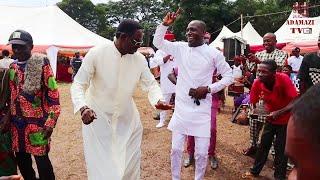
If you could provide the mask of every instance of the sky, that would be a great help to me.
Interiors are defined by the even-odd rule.
[[[48,6],[56,4],[57,2],[61,2],[63,0],[0,0],[0,5],[3,6],[20,6],[31,7]],[[110,0],[91,0],[94,4],[101,3],[105,3],[109,1]]]

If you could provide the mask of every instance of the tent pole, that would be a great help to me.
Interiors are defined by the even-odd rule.
[[[241,37],[243,40],[243,14],[240,15],[241,23]],[[245,50],[244,44],[241,43],[241,52],[239,53],[244,54],[244,48]]]
[[[241,37],[243,40],[243,14],[240,15],[241,23]]]

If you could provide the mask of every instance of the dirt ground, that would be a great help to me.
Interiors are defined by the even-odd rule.
[[[83,151],[80,116],[73,115],[73,109],[69,92],[70,84],[60,84],[60,88],[62,111],[59,121],[54,131],[52,138],[52,150],[50,154],[53,164],[56,176],[58,180],[81,180],[87,179]],[[231,114],[231,98],[228,98],[225,108],[218,114],[217,121],[218,130],[217,139],[217,155],[219,162],[219,166],[217,170],[213,170],[208,166],[205,178],[206,180],[219,179],[226,179],[231,180],[236,179],[240,179],[241,174],[250,168],[254,159],[241,155],[242,149],[246,148],[249,144],[249,127],[237,125],[230,122]],[[152,119],[152,116],[154,111],[148,102],[145,92],[137,88],[134,98],[140,113],[142,122],[144,127],[142,146],[141,175],[141,179],[146,180],[166,180],[170,179],[170,160],[171,132],[165,128],[158,129],[154,126],[159,122]],[[273,173],[272,168],[272,161],[269,160],[267,164],[264,168],[259,179],[271,179]],[[193,179],[194,173],[194,167],[186,168],[182,167],[182,180],[189,180]]]

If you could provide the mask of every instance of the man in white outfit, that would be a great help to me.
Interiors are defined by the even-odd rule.
[[[160,85],[161,89],[164,99],[165,102],[169,104],[170,100],[172,96],[175,91],[175,85],[168,79],[168,75],[172,72],[173,68],[176,67],[175,61],[174,57],[168,54],[161,50],[157,50],[153,58],[150,58],[150,68],[154,68],[158,66],[160,66]],[[155,127],[160,128],[164,126],[167,115],[167,111],[161,111],[160,114],[160,122]],[[172,38],[171,34],[165,34],[164,39],[171,41],[175,40]]]
[[[211,110],[212,100],[212,93],[216,93],[232,83],[233,81],[232,74],[232,70],[221,53],[216,49],[204,43],[204,37],[206,30],[206,24],[202,21],[196,20],[190,22],[186,30],[187,42],[170,42],[162,39],[169,25],[173,24],[176,18],[180,13],[180,9],[175,13],[169,13],[163,18],[163,23],[158,26],[156,30],[153,42],[156,47],[175,57],[176,63],[179,68],[179,78],[177,78],[176,90],[175,109],[173,116],[167,128],[172,131],[171,167],[172,175],[172,180],[179,180],[180,176],[183,152],[186,135],[195,137],[195,180],[203,180],[207,165],[208,157],[208,152],[210,137]],[[219,81],[212,84],[212,76],[216,68],[218,73],[224,77]]]
[[[113,42],[107,42],[103,45],[94,47],[87,53],[71,87],[71,94],[74,107],[74,112],[80,112],[83,123],[82,129],[85,159],[86,160],[88,180],[136,180],[140,179],[140,167],[142,130],[142,126],[137,108],[133,100],[133,95],[137,85],[140,84],[143,90],[148,91],[148,96],[150,103],[160,109],[170,108],[170,106],[165,104],[160,101],[162,98],[161,91],[157,83],[146,64],[144,56],[136,51],[142,45],[143,33],[142,28],[139,23],[132,20],[124,20],[119,24],[116,34],[116,40]]]
[[[287,61],[287,64],[291,66],[293,71],[293,73],[297,74],[300,68],[301,64],[302,64],[303,56],[300,55],[300,49],[299,47],[295,47],[292,51],[292,56],[289,57]]]

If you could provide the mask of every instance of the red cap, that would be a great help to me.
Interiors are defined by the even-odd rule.
[[[171,41],[175,39],[175,35],[169,31],[167,31],[164,37],[164,39],[169,40],[167,41]]]

